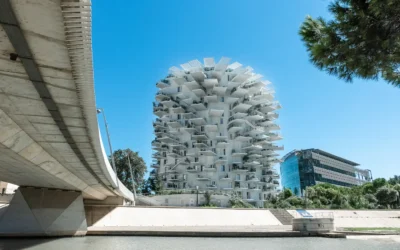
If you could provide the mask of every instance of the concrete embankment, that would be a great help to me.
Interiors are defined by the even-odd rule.
[[[232,209],[210,208],[148,207],[131,207],[99,206],[85,206],[88,229],[87,235],[121,235],[144,236],[167,236],[210,237],[304,237],[313,236],[339,238],[346,237],[347,232],[340,230],[344,228],[369,227],[400,227],[400,211],[374,210],[306,210],[313,215],[328,214],[335,218],[335,226],[342,232],[330,233],[308,233],[292,231],[291,225],[283,225],[269,210],[259,209]],[[296,210],[286,210],[295,217],[300,216]]]

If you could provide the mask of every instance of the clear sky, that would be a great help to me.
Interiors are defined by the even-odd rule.
[[[170,67],[179,65],[193,59],[201,60],[205,57],[214,57],[217,61],[223,55],[252,68],[272,82],[276,93],[276,99],[283,105],[278,122],[284,139],[278,142],[286,147],[281,156],[294,149],[318,148],[359,163],[364,168],[371,169],[374,177],[389,177],[400,173],[400,89],[392,87],[384,82],[357,80],[349,84],[318,70],[309,62],[305,48],[299,38],[298,29],[306,15],[328,17],[327,8],[329,1],[319,0],[204,0],[200,1],[168,0],[121,1],[93,1],[93,41],[95,80],[97,104],[105,110],[109,126],[113,148],[130,148],[140,153],[149,167],[151,163],[151,142],[154,138],[152,123],[155,117],[152,113],[152,104],[157,90],[155,86],[156,82],[166,76]],[[102,133],[104,128],[101,120]]]

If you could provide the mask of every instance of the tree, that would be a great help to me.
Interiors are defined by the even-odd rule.
[[[375,179],[372,183],[373,187],[375,192],[380,188],[386,185],[387,183],[385,179],[383,178],[379,178]]]
[[[300,27],[299,33],[306,46],[311,62],[321,70],[324,70],[333,75],[350,82],[356,77],[364,79],[376,79],[380,76],[389,83],[395,86],[400,86],[400,0],[336,0],[328,6],[335,20],[327,21],[320,17],[316,19],[308,16]]]
[[[379,189],[375,195],[375,196],[377,199],[379,204],[388,208],[390,208],[390,205],[396,203],[399,193],[395,190],[387,187],[383,187]]]
[[[144,160],[139,156],[138,152],[134,152],[129,149],[122,150],[120,149],[113,152],[115,162],[117,171],[117,175],[119,179],[129,190],[133,191],[133,187],[132,182],[129,166],[128,159],[128,153],[129,155],[130,161],[132,168],[133,175],[135,183],[140,190],[143,185],[143,181],[144,175],[147,171],[147,169]]]
[[[160,193],[162,191],[163,187],[163,182],[161,176],[157,174],[157,172],[154,168],[150,173],[149,177],[147,181],[150,190],[156,193]]]
[[[206,206],[210,206],[211,204],[211,193],[208,191],[207,191],[204,193],[205,203],[204,205]]]
[[[392,185],[400,184],[400,175],[394,175],[394,176],[395,177],[389,178],[388,183]]]

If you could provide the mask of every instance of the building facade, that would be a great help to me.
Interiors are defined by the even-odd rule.
[[[284,156],[280,165],[280,168],[282,187],[291,189],[296,195],[300,196],[307,186],[312,186],[321,183],[327,183],[339,186],[349,187],[357,185],[361,185],[372,180],[372,174],[370,170],[365,170],[358,168],[359,164],[318,149],[309,149],[305,150],[294,150]]]
[[[216,64],[213,58],[205,58],[203,65],[197,59],[181,65],[182,68],[172,67],[167,77],[156,84],[159,89],[156,95],[156,101],[153,105],[154,113],[158,117],[153,124],[156,138],[152,143],[154,152],[153,157],[154,161],[152,166],[162,178],[164,185],[164,189],[181,190],[209,190],[215,193],[230,195],[234,194],[253,204],[261,206],[263,201],[271,194],[275,193],[279,184],[279,176],[272,166],[279,162],[276,151],[284,149],[274,143],[282,138],[276,131],[281,128],[274,122],[278,117],[276,110],[280,109],[279,103],[274,100],[274,92],[266,87],[270,82],[263,81],[261,75],[253,73],[251,67],[243,67],[237,62],[229,64],[229,58],[223,58]]]

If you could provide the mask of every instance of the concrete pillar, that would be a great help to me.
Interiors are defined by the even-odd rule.
[[[82,236],[86,234],[87,230],[87,226],[82,196],[80,192],[73,191],[53,190],[42,188],[20,187],[16,192],[14,196],[6,210],[0,214],[0,236]]]

